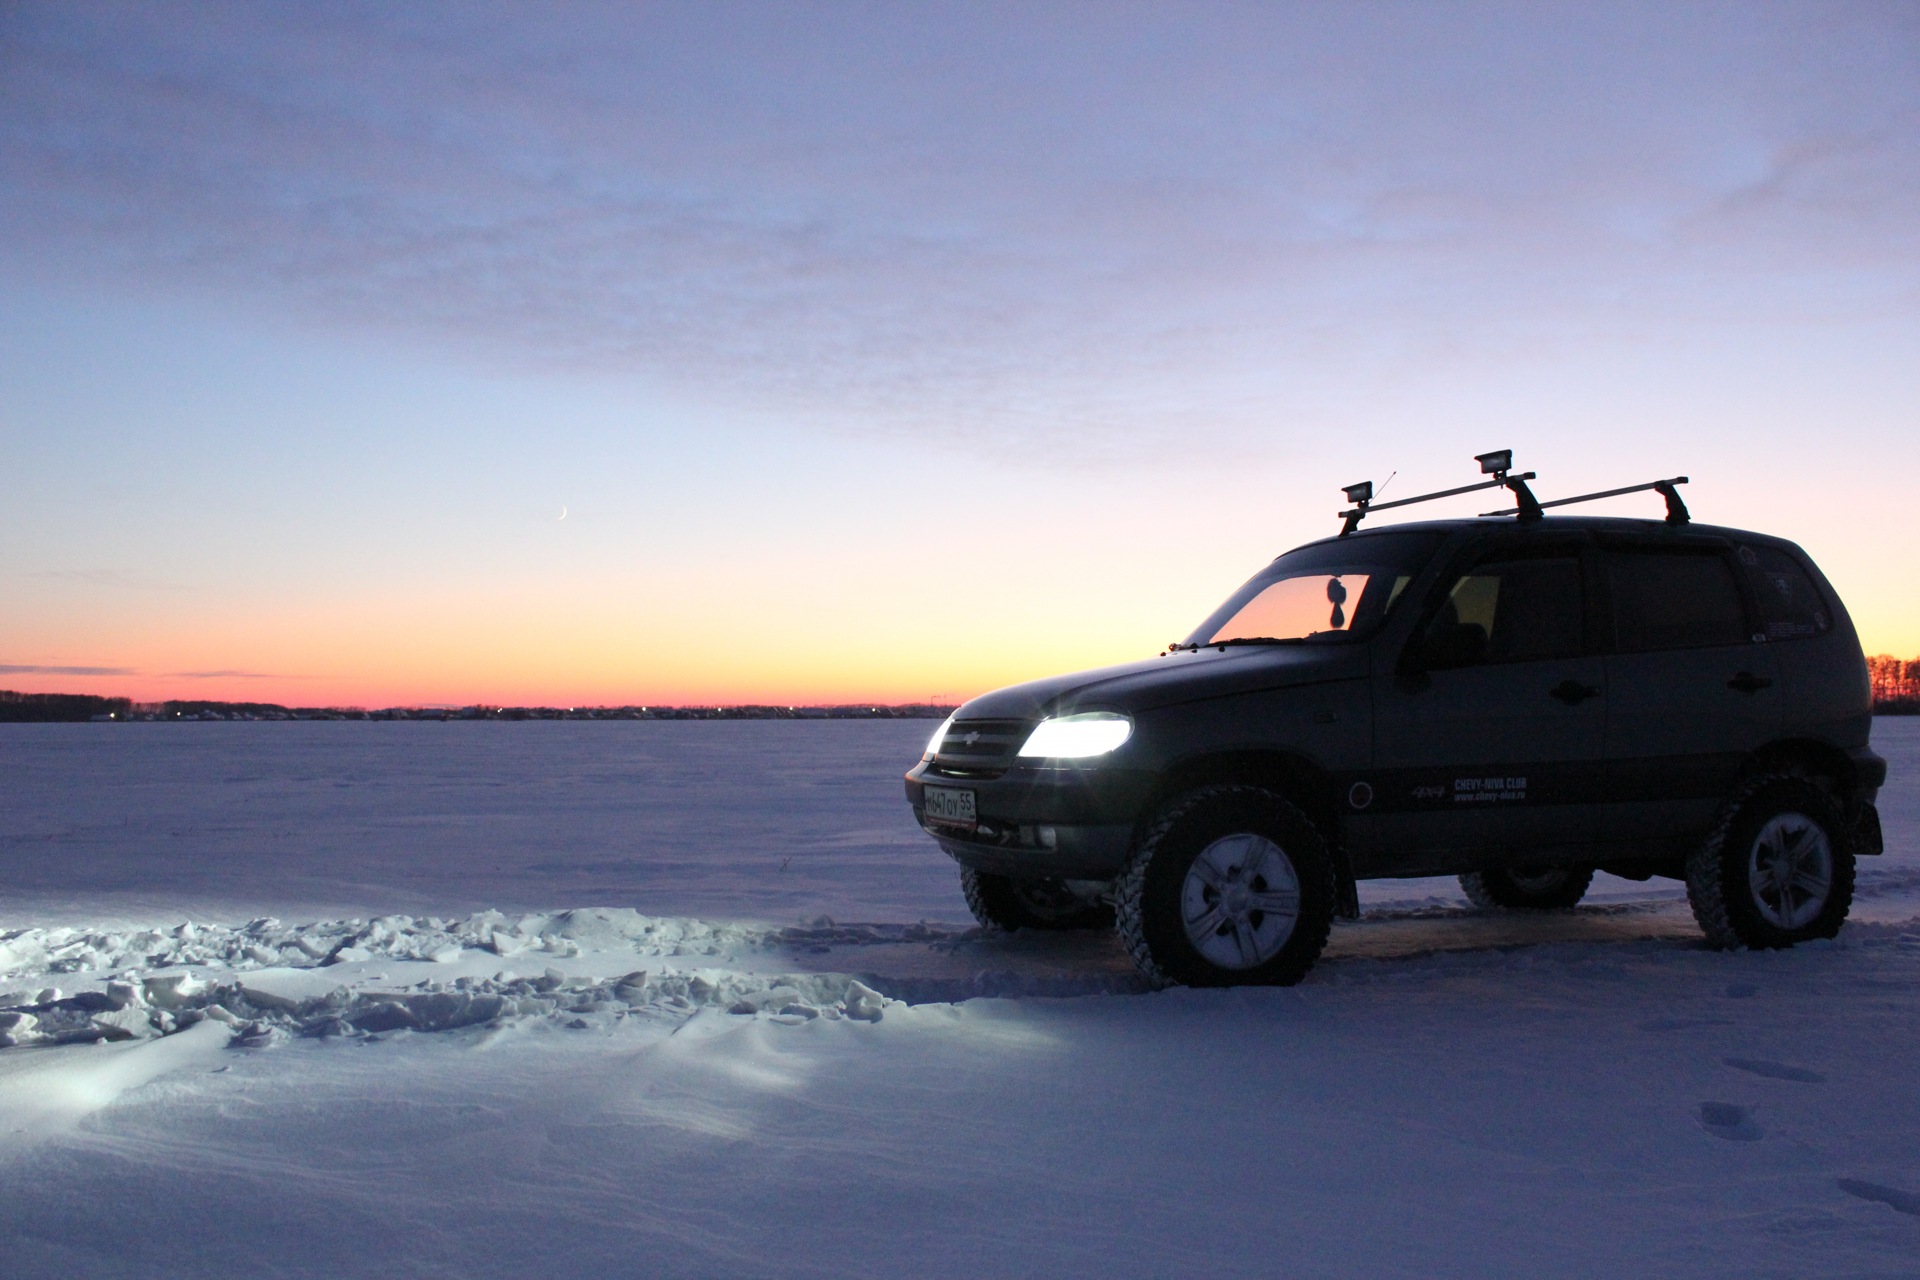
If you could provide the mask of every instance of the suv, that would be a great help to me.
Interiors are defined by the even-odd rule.
[[[971,699],[939,728],[905,785],[917,821],[958,864],[970,909],[986,927],[1068,929],[1113,925],[1150,981],[1210,985],[1298,982],[1323,950],[1333,916],[1357,917],[1357,880],[1454,874],[1480,907],[1564,909],[1580,901],[1596,869],[1633,879],[1681,878],[1700,926],[1713,945],[1776,948],[1836,934],[1851,907],[1855,856],[1882,852],[1875,798],[1887,766],[1869,747],[1871,692],[1859,640],[1832,587],[1800,548],[1777,537],[1693,524],[1675,489],[1685,476],[1541,504],[1504,451],[1479,457],[1489,481],[1391,503],[1373,503],[1371,484],[1352,485],[1340,535],[1282,554],[1169,651],[1141,662],[1021,684]],[[1361,531],[1370,512],[1492,487],[1513,493],[1514,511]],[[1666,521],[1545,515],[1545,508],[1648,489],[1666,497]]]

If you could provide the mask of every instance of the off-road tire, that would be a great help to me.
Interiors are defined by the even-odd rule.
[[[1198,788],[1169,800],[1143,831],[1113,888],[1118,933],[1141,974],[1158,986],[1183,984],[1191,986],[1293,985],[1306,975],[1326,945],[1337,899],[1337,880],[1330,844],[1302,810],[1278,794],[1256,786],[1223,784]],[[1182,916],[1182,889],[1191,865],[1213,842],[1237,833],[1255,833],[1274,843],[1289,861],[1299,884],[1299,907],[1293,930],[1276,954],[1258,967],[1228,970],[1205,959],[1188,938]]]
[[[1567,866],[1530,871],[1518,868],[1495,868],[1459,875],[1459,883],[1469,900],[1478,907],[1526,910],[1566,910],[1578,904],[1589,888],[1594,872],[1591,867]]]
[[[1855,862],[1850,832],[1838,805],[1812,781],[1792,774],[1776,773],[1758,776],[1744,783],[1724,805],[1712,831],[1686,862],[1686,881],[1690,906],[1709,943],[1720,948],[1780,949],[1811,939],[1835,937],[1849,913],[1854,886]],[[1749,874],[1755,843],[1770,820],[1795,813],[1818,825],[1827,840],[1831,868],[1827,898],[1816,916],[1797,928],[1784,928],[1764,916]]]
[[[1103,902],[1088,902],[1057,879],[1023,880],[962,867],[961,881],[964,897],[975,919],[984,927],[1012,932],[1022,929],[1066,931],[1108,928],[1114,923],[1113,910]]]

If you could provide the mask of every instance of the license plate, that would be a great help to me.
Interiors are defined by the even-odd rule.
[[[973,828],[977,821],[975,792],[971,791],[928,786],[924,788],[925,812],[928,821]]]

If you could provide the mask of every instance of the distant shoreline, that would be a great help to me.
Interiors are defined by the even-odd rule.
[[[676,706],[644,705],[573,707],[471,705],[464,707],[419,706],[378,708],[294,707],[264,703],[238,703],[206,700],[135,703],[131,699],[79,694],[34,694],[0,690],[0,723],[286,721],[677,720],[809,720],[944,719],[955,707],[934,703],[890,704]]]

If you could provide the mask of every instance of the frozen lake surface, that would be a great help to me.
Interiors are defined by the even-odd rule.
[[[1143,993],[1110,936],[985,935],[970,927],[950,865],[913,826],[898,785],[931,722],[81,725],[0,728],[0,1003],[44,1010],[9,1033],[39,1044],[0,1050],[0,1237],[7,1276],[644,1274],[651,1275],[1920,1275],[1920,720],[1880,720],[1875,741],[1894,771],[1882,801],[1890,855],[1865,861],[1853,921],[1837,941],[1770,955],[1707,952],[1673,886],[1604,880],[1580,910],[1532,917],[1471,911],[1443,880],[1366,885],[1366,918],[1337,928],[1325,962],[1297,989]]]
[[[0,922],[96,921],[104,911],[132,921],[181,914],[219,918],[509,910],[614,904],[660,913],[792,923],[803,915],[878,920],[969,920],[952,868],[914,824],[899,779],[918,757],[937,721],[437,722],[429,721],[0,726],[0,775],[10,780],[0,824]]]

